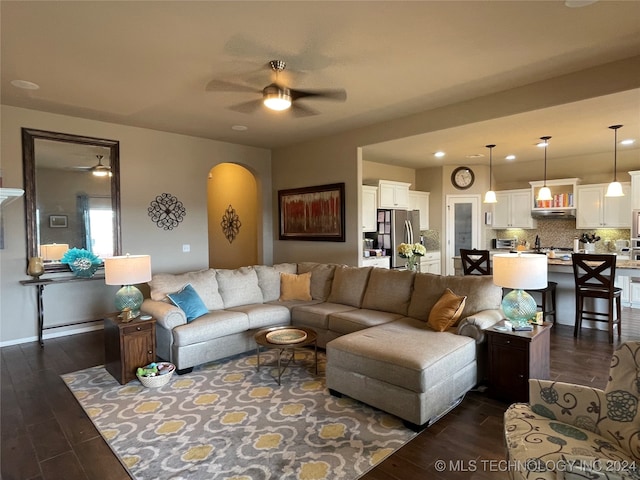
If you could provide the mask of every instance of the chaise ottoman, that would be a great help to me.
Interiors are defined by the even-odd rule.
[[[455,330],[440,332],[433,331],[422,321],[406,317],[399,320],[345,335],[331,341],[327,345],[326,383],[331,393],[338,396],[343,394],[400,417],[409,428],[419,431],[435,421],[456,406],[462,399],[465,393],[477,384],[476,342],[470,337],[456,334]]]

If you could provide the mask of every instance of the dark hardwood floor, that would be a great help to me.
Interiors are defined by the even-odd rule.
[[[129,479],[128,474],[118,461],[61,379],[59,375],[104,363],[103,331],[87,333],[47,340],[42,350],[36,342],[2,348],[0,364],[1,393],[0,402],[1,441],[0,450],[1,478],[5,480],[95,479],[112,480]],[[490,399],[483,392],[470,392],[459,406],[364,476],[363,480],[455,479],[508,479],[502,462],[505,458],[502,429],[503,413],[508,404]],[[554,380],[591,385],[602,389],[606,383],[610,356],[617,343],[609,346],[606,332],[584,329],[580,339],[574,339],[572,328],[557,324],[551,331],[551,376]],[[640,311],[624,308],[623,313],[623,340],[640,339]],[[445,461],[443,470],[438,460]]]

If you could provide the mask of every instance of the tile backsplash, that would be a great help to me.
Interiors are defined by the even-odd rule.
[[[572,248],[575,237],[580,237],[583,233],[594,234],[601,237],[601,240],[595,243],[596,253],[606,253],[615,252],[615,240],[622,239],[630,239],[631,234],[630,229],[596,229],[586,230],[582,229],[578,230],[575,226],[575,220],[550,219],[538,219],[536,229],[531,230],[517,229],[493,230],[493,238],[512,238],[516,237],[519,241],[527,241],[533,249],[536,235],[540,237],[541,247],[557,247]],[[488,238],[488,243],[487,248],[491,248],[491,238]]]

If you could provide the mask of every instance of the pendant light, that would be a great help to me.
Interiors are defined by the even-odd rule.
[[[491,145],[486,145],[486,148],[488,148],[490,153],[490,167],[489,178],[490,182],[489,189],[486,193],[484,199],[484,203],[497,203],[496,195],[492,188],[492,149],[497,145],[493,144],[489,144]]]
[[[617,130],[624,125],[614,125],[609,127],[609,128],[614,130],[614,177],[613,181],[608,186],[605,196],[608,197],[619,197],[624,196],[620,182],[617,181],[617,142]]]
[[[544,178],[543,187],[539,190],[537,198],[538,201],[547,201],[552,200],[551,192],[549,188],[546,184],[547,170],[547,153],[548,141],[552,136],[544,136],[539,138],[544,142]]]

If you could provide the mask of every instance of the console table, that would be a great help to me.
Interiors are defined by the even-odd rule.
[[[55,277],[55,278],[23,280],[19,282],[21,284],[25,286],[36,286],[38,321],[38,340],[41,347],[44,347],[43,336],[43,330],[46,329],[58,328],[80,324],[102,321],[102,319],[80,321],[52,326],[48,327],[44,327],[44,316],[43,295],[45,286],[71,282],[81,282],[95,280],[104,280],[105,278],[104,274],[99,274],[89,278],[85,278],[74,276]]]

